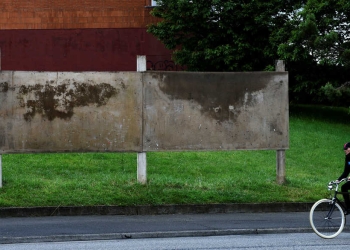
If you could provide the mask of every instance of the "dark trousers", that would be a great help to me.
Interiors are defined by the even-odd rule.
[[[344,199],[346,207],[348,208],[346,209],[350,209],[350,199],[349,195],[348,190],[350,190],[350,182],[346,182],[343,186],[342,184],[341,191],[345,193],[346,191],[346,194],[343,194]]]

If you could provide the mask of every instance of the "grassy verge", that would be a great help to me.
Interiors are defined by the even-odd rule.
[[[49,154],[23,154],[3,155],[3,187],[0,191],[0,207],[13,206],[60,206],[101,205],[184,204],[257,202],[312,202],[327,195],[326,184],[340,175],[343,169],[344,159],[342,145],[350,139],[347,135],[349,127],[345,122],[349,120],[346,109],[336,109],[298,106],[291,107],[290,128],[290,148],[286,153],[286,167],[287,183],[281,186],[276,184],[276,151],[241,151],[219,152],[169,152],[147,153],[148,169],[148,185],[139,185],[136,180],[136,153],[91,153]]]

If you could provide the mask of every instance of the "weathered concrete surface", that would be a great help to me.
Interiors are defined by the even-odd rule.
[[[49,72],[0,71],[0,154],[22,152],[44,152],[129,151],[140,152],[168,150],[224,150],[247,149],[286,149],[289,145],[288,127],[289,121],[288,108],[288,72],[226,73],[160,72]]]
[[[105,72],[46,72],[2,71],[0,77],[0,153],[25,152],[50,152],[73,151],[140,151],[142,146],[141,133],[142,112],[141,107],[141,75],[130,72],[113,73]]]
[[[144,98],[144,151],[171,150],[222,150],[245,149],[285,149],[289,147],[288,72],[222,73],[154,72],[144,74],[145,93]]]

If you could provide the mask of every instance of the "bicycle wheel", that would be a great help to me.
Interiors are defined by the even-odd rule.
[[[335,237],[341,233],[344,227],[345,223],[345,216],[343,211],[339,204],[335,203],[328,199],[323,199],[316,202],[312,207],[310,211],[310,218],[309,216],[311,226],[315,233],[319,236],[323,238],[329,239]]]

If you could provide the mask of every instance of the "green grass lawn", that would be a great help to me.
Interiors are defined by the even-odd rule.
[[[350,139],[348,135],[349,125],[345,122],[349,121],[348,110],[317,107],[305,107],[297,106],[290,109],[290,149],[286,151],[286,170],[287,182],[283,185],[276,184],[276,151],[230,151],[208,152],[167,152],[147,153],[147,167],[148,183],[144,185],[138,184],[136,178],[136,153],[78,153],[56,154],[20,154],[2,155],[3,187],[0,191],[0,207],[57,206],[106,205],[183,204],[282,202],[312,202],[328,196],[327,183],[339,177],[344,168],[344,154],[341,146]]]

